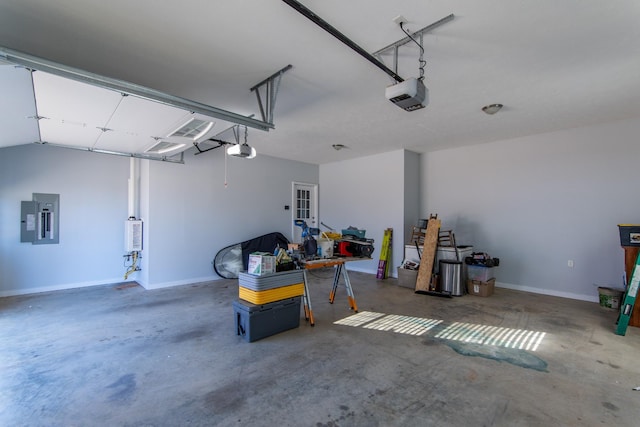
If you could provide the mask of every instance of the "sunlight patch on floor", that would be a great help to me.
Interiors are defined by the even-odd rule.
[[[456,322],[440,329],[433,338],[456,341],[464,343],[480,344],[532,351],[537,351],[546,334],[545,332],[467,323]],[[390,315],[383,313],[364,311],[336,321],[334,324],[384,331],[388,331],[417,336],[424,335],[435,327],[443,323],[443,320],[431,319],[400,315]]]
[[[547,333],[535,331],[502,327],[474,324],[455,322],[437,334],[434,338],[446,339],[470,343],[491,345],[517,349],[536,351],[546,334]]]
[[[385,316],[385,313],[380,313],[364,311],[358,313],[337,321],[333,324],[337,324],[357,327],[369,322],[380,317]]]
[[[363,326],[366,329],[372,329],[406,334],[419,336],[424,334],[438,324],[442,323],[442,320],[428,319],[399,315],[387,315]]]

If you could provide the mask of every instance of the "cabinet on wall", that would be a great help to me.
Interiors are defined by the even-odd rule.
[[[638,255],[640,251],[640,247],[634,246],[622,246],[624,250],[625,256],[625,269],[627,281],[628,286],[632,277],[633,271]],[[629,326],[640,327],[640,304],[635,304],[632,314],[629,321]]]

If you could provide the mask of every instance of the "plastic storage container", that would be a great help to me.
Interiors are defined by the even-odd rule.
[[[411,289],[415,289],[417,278],[418,270],[405,269],[400,267],[397,268],[398,274],[398,285],[402,287],[410,288]]]
[[[256,276],[242,272],[238,274],[239,285],[255,291],[262,291],[279,287],[296,284],[304,282],[304,274],[303,270],[294,270],[292,271],[288,271],[273,273],[261,276]]]
[[[304,283],[297,284],[279,287],[261,291],[256,291],[239,285],[239,298],[253,304],[265,304],[293,297],[304,295]]]
[[[300,318],[300,296],[263,305],[256,305],[239,301],[233,301],[236,334],[240,336],[247,342],[253,342],[299,326]]]
[[[485,282],[494,277],[493,272],[494,267],[479,266],[473,265],[467,265],[468,276],[468,280],[473,280],[478,281]]]
[[[256,276],[245,273],[239,273],[238,277],[239,287],[239,298],[254,304],[265,304],[285,299],[303,295],[304,293],[304,276],[303,270],[288,271],[273,273],[262,276]]]
[[[418,253],[418,248],[414,245],[405,245],[404,254],[404,259],[418,263],[420,262],[420,255],[423,251],[424,247],[423,246],[419,246],[419,251]]]

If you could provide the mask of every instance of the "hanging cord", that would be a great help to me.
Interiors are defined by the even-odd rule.
[[[228,185],[227,178],[227,157],[228,157],[226,144],[223,146],[224,150],[224,186],[226,189]]]
[[[248,128],[246,125],[245,127],[244,140],[244,144],[247,145]]]
[[[420,75],[419,79],[420,81],[424,80],[424,68],[426,65],[426,61],[423,59],[424,55],[424,50],[423,46],[414,39],[407,30],[404,29],[403,22],[400,22],[399,27],[400,25],[401,30],[418,46],[420,50],[419,63],[419,69]]]

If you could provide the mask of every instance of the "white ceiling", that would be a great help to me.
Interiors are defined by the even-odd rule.
[[[404,148],[421,152],[480,143],[640,116],[640,2],[616,0],[432,0],[376,1],[300,0],[303,4],[370,53],[380,49],[405,36],[391,19],[402,14],[412,32],[453,13],[455,19],[424,36],[426,84],[430,92],[430,105],[422,110],[407,113],[385,99],[384,88],[392,82],[390,77],[280,0],[234,0],[162,2],[152,1],[0,0],[0,45],[80,69],[140,85],[243,115],[259,114],[257,101],[250,88],[290,63],[294,67],[283,75],[275,110],[275,131],[249,130],[249,142],[262,154],[313,163],[324,163]],[[15,97],[2,96],[0,124],[4,134],[19,143],[30,143],[39,137],[23,123],[32,112]],[[400,50],[399,74],[405,78],[418,76],[418,48],[408,44]],[[505,104],[504,110],[493,116],[483,114],[480,107],[497,102]],[[100,142],[124,151],[129,145],[124,137]],[[86,135],[86,147],[95,144],[95,135]],[[331,144],[345,144],[349,149],[334,151]],[[159,111],[157,120],[167,126],[167,121]],[[0,80],[6,76],[0,65]]]

